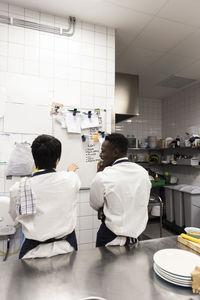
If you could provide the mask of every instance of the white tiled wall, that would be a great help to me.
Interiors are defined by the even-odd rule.
[[[186,137],[185,133],[188,129],[192,127],[199,128],[199,135],[200,133],[200,84],[197,84],[190,87],[184,89],[174,95],[163,100],[162,105],[162,125],[163,137],[175,137],[178,135],[184,139]],[[170,173],[177,176],[179,179],[179,183],[183,183],[195,185],[200,185],[200,169],[196,169],[193,167],[185,167],[175,166],[170,168]]]
[[[145,98],[141,98],[139,101],[139,116],[134,116],[134,117],[116,124],[116,131],[122,133],[126,135],[134,135],[140,141],[145,139],[149,136],[156,136],[159,140],[162,136],[161,110],[162,103],[160,100],[156,99]]]
[[[114,102],[115,58],[115,34],[114,29],[78,21],[76,27],[74,36],[70,37],[64,37],[12,26],[3,24],[0,24],[0,105],[5,100],[39,104],[50,104],[54,101],[62,103],[68,106],[72,106],[86,108],[103,108],[110,112]],[[99,223],[96,217],[96,213],[90,208],[88,203],[89,197],[89,191],[81,191],[78,206],[78,212],[77,235],[80,246],[80,248],[93,247],[95,242],[96,234]],[[68,22],[67,18],[62,18],[2,3],[0,3],[0,15],[7,15],[40,23],[68,27]],[[3,175],[5,167],[0,165],[2,169],[0,180],[0,192],[8,192],[10,186],[19,178],[14,178],[10,181],[5,179]],[[16,133],[11,135],[13,142],[27,140],[31,141],[36,137],[33,135],[27,136]],[[110,131],[111,127],[111,117],[107,117],[107,130]],[[4,132],[4,124],[0,118],[0,133]],[[24,82],[21,90],[18,88]],[[35,89],[34,84],[39,88]]]
[[[193,126],[200,128],[200,103],[199,99],[200,95],[200,84],[197,84],[178,92],[173,96],[163,100],[162,112],[163,132],[163,137],[167,137],[170,136],[175,137],[178,135],[184,138],[186,133],[187,129]]]
[[[78,219],[76,231],[77,233],[77,237],[79,244],[79,248],[82,249],[91,248],[95,246],[96,238],[96,234],[98,229],[100,225],[100,221],[97,218],[97,214],[89,205],[89,195],[88,191],[81,190],[79,196],[79,206]]]

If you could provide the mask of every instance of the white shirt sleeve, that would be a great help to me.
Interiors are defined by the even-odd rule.
[[[73,171],[68,171],[67,173],[73,178],[74,182],[74,186],[77,192],[79,191],[81,186],[81,182],[78,175]]]
[[[103,207],[104,202],[104,198],[105,190],[103,182],[101,177],[101,172],[98,172],[92,182],[90,190],[90,206],[97,211],[99,210],[99,208]]]

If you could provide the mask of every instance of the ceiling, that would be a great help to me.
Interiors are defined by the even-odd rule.
[[[158,98],[162,99],[176,92],[179,89],[160,86],[157,84],[161,81],[173,75],[200,80],[200,19],[199,15],[200,9],[200,0],[54,0],[4,0],[4,2],[60,16],[74,16],[79,20],[91,23],[112,27],[116,29],[116,71],[125,73],[138,74],[140,78],[140,95],[144,97]]]

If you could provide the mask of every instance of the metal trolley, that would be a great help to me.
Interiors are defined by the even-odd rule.
[[[160,237],[162,237],[162,225],[163,209],[163,202],[160,196],[156,195],[152,196],[150,196],[148,207],[149,207],[149,210],[151,210],[153,206],[158,206],[159,204],[160,210]]]

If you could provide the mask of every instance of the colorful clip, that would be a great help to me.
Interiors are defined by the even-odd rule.
[[[82,135],[81,137],[83,143],[84,141],[85,143],[86,139],[85,135]]]
[[[94,142],[98,142],[98,135],[93,135],[93,140]]]

